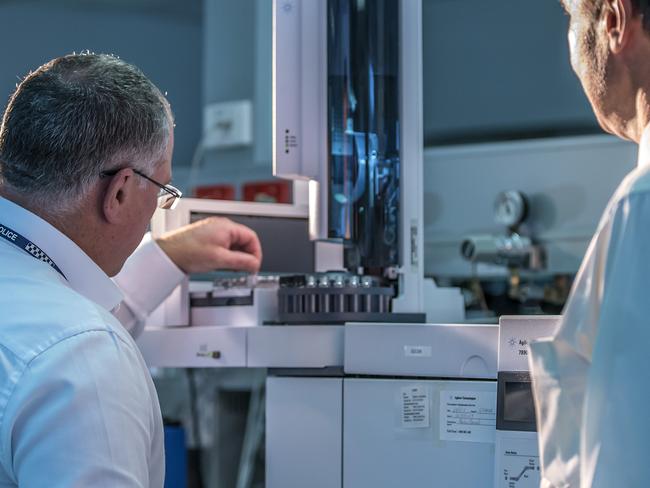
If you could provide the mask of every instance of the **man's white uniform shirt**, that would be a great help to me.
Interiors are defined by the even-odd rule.
[[[144,318],[181,279],[182,274],[152,241],[130,259],[117,280],[127,286],[128,300],[120,307],[123,296],[118,287],[75,243],[42,219],[10,201],[0,198],[0,223],[33,242],[53,260],[65,276],[61,276],[55,269],[5,240],[0,238],[0,488],[19,486],[25,488],[62,487],[159,488],[163,486],[164,472],[163,432],[160,409],[152,380],[133,338],[111,312],[117,312],[127,327],[137,328]]]
[[[640,148],[638,167],[624,179],[606,208],[577,276],[560,325],[555,337],[531,344],[530,360],[537,414],[543,482],[541,487],[570,488],[650,487],[650,462],[648,447],[650,439],[650,130],[646,129]]]

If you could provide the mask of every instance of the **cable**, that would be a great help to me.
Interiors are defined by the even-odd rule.
[[[187,187],[188,185],[188,193],[192,192],[194,184],[196,181],[201,164],[205,154],[205,149],[204,138],[202,137],[197,144],[192,158]]]

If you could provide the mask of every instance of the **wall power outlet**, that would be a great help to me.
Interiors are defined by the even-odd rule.
[[[249,100],[239,100],[235,101],[223,102],[209,104],[204,107],[203,118],[203,139],[204,147],[216,149],[243,146],[247,146],[253,143],[252,126],[252,102]]]

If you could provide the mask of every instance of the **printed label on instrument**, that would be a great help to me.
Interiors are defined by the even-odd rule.
[[[431,357],[432,353],[432,349],[431,346],[415,346],[406,345],[404,348],[404,353],[406,357]]]
[[[423,386],[410,386],[401,389],[401,423],[403,428],[428,428],[430,425],[430,399],[428,389]]]
[[[492,443],[495,441],[496,423],[496,392],[472,391],[440,391],[440,440],[482,442]]]

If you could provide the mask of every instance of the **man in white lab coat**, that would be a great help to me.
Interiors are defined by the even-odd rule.
[[[165,96],[136,68],[112,56],[85,54],[59,57],[26,76],[9,100],[0,131],[0,487],[105,487],[162,488],[164,476],[163,430],[160,409],[151,377],[133,340],[125,328],[134,328],[176,285],[186,272],[223,268],[257,271],[262,251],[253,231],[227,220],[208,219],[145,244],[124,264],[141,240],[156,207],[169,208],[181,195],[170,183],[173,142],[173,119]],[[116,279],[126,294],[109,278],[123,269]]]
[[[623,181],[606,208],[578,274],[556,337],[531,344],[531,362],[540,441],[543,487],[602,488],[650,486],[650,294],[650,110],[650,9],[648,0],[563,0],[570,17],[569,38],[572,66],[580,79],[600,124],[606,131],[640,144],[638,166]]]

